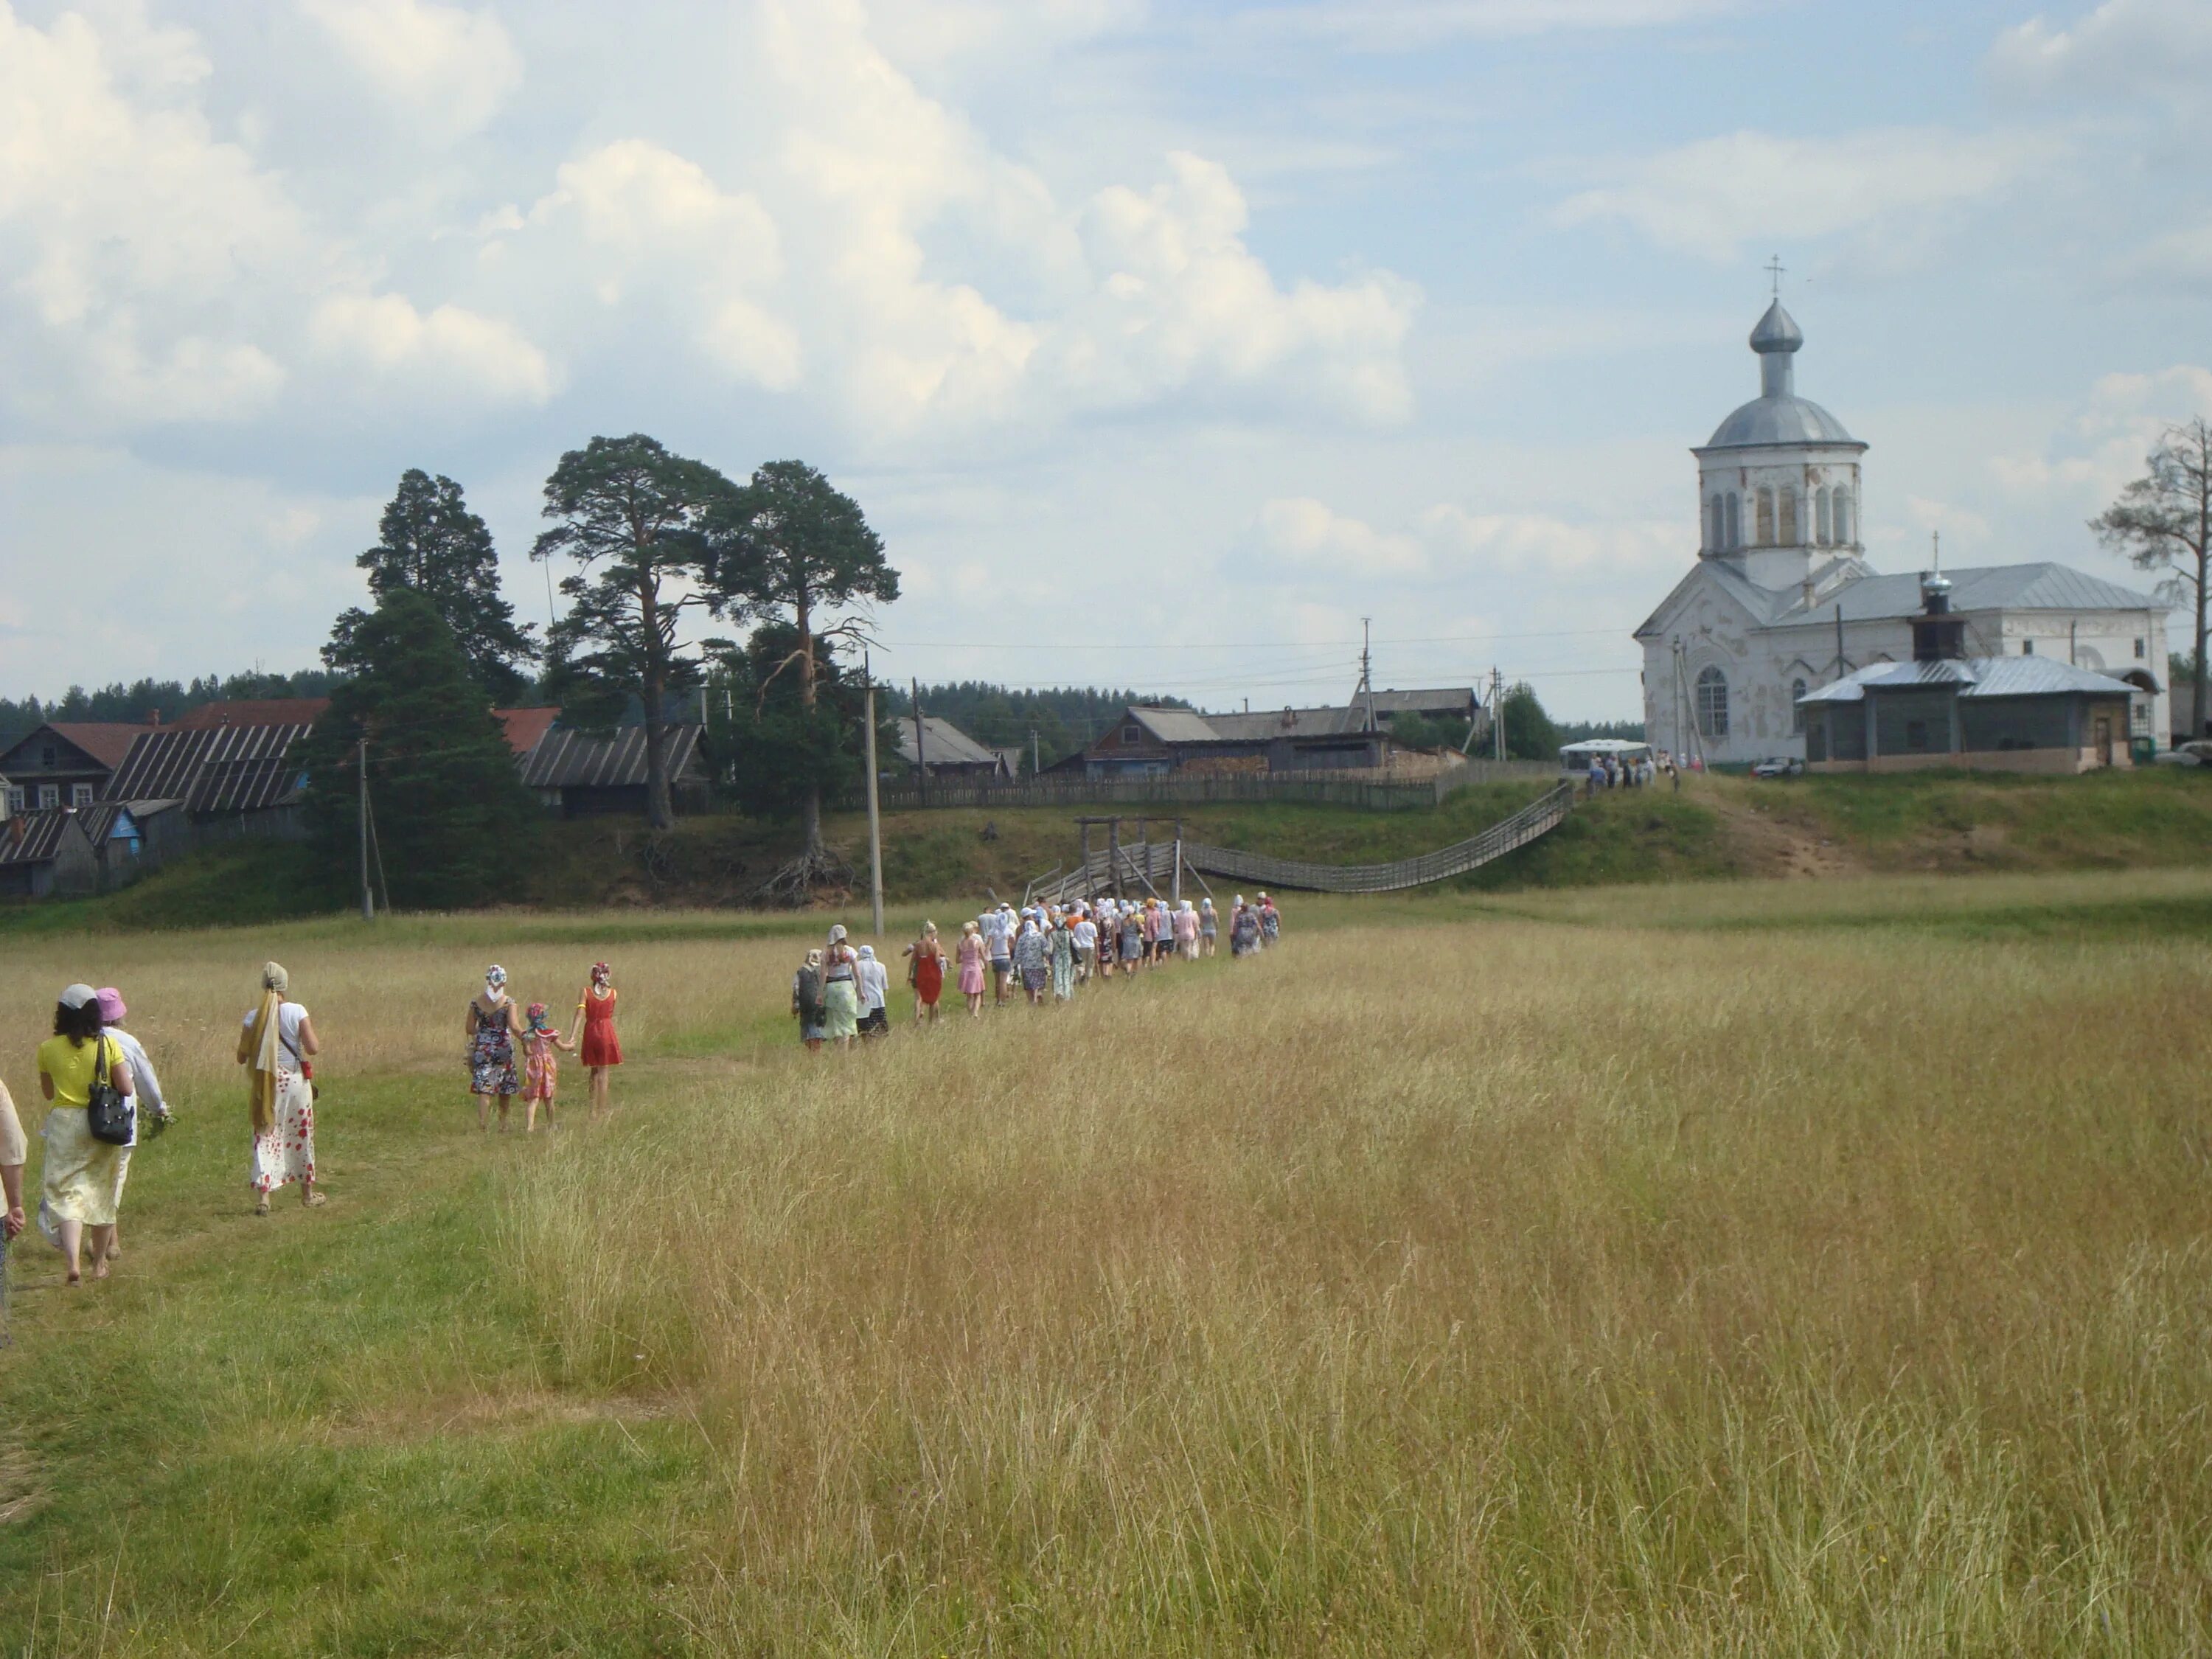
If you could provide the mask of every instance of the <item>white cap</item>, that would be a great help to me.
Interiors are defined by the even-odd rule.
[[[97,993],[94,987],[82,983],[74,983],[64,988],[58,1000],[60,1005],[71,1010],[80,1010],[97,999]]]

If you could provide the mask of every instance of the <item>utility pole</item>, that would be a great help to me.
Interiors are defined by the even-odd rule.
[[[864,745],[866,775],[866,799],[870,844],[872,923],[873,935],[879,939],[884,936],[884,915],[881,837],[875,709],[875,690],[868,658],[864,653]]]
[[[1032,780],[1041,772],[1040,755],[1038,734],[1034,726],[1030,733],[1032,753]]]
[[[1504,726],[1504,692],[1501,670],[1493,665],[1491,684],[1492,721],[1493,727],[1492,737],[1493,758],[1501,763],[1506,757],[1506,737]]]
[[[366,768],[366,736],[357,744],[357,819],[362,920],[366,923],[374,922],[374,903],[370,883],[369,865],[368,798]]]
[[[917,677],[910,678],[914,721],[915,725],[915,741],[917,793],[920,805],[926,807],[927,804],[927,778],[924,745],[925,737],[922,706],[920,698]]]
[[[1371,681],[1371,654],[1370,647],[1371,617],[1363,617],[1363,644],[1360,659],[1360,680],[1355,701],[1364,700],[1365,716],[1365,730],[1371,732],[1376,729]]]

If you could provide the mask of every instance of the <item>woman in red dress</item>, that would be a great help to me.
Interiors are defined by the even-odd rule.
[[[934,922],[925,922],[921,938],[905,950],[909,958],[908,981],[915,994],[916,1024],[935,1023],[946,963]]]
[[[608,963],[596,962],[590,970],[590,982],[577,1005],[577,1022],[570,1035],[574,1042],[580,1031],[580,1062],[588,1072],[592,1104],[591,1117],[596,1121],[607,1109],[609,1070],[623,1061],[614,1020],[617,999]]]

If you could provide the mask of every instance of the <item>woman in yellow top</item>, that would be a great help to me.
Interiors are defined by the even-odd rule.
[[[100,1073],[125,1097],[133,1094],[133,1078],[118,1043],[104,1034],[96,991],[88,985],[74,984],[62,991],[56,1007],[53,1036],[40,1045],[37,1058],[42,1094],[53,1106],[46,1122],[40,1225],[67,1259],[67,1284],[79,1285],[83,1236],[89,1230],[95,1279],[108,1277],[107,1255],[116,1219],[121,1147],[93,1139],[86,1120],[91,1085]]]

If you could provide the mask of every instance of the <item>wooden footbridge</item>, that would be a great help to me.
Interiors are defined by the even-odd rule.
[[[1079,818],[1083,849],[1073,869],[1057,869],[1030,884],[1024,901],[1060,902],[1109,893],[1180,899],[1183,876],[1190,873],[1210,896],[1206,874],[1247,883],[1257,887],[1346,894],[1380,893],[1427,884],[1466,873],[1540,838],[1565,820],[1573,807],[1574,787],[1563,781],[1522,810],[1471,838],[1413,858],[1379,865],[1340,866],[1287,860],[1186,840],[1178,820],[1171,840],[1152,840],[1144,818],[1137,818],[1134,841],[1121,840],[1122,817]],[[1093,848],[1094,830],[1105,830],[1105,846]]]

